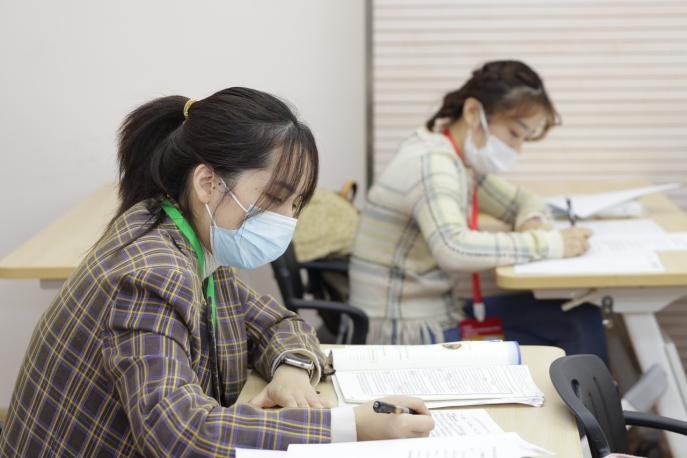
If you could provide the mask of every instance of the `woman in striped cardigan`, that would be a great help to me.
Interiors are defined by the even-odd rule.
[[[524,142],[541,139],[559,118],[539,76],[525,64],[517,61],[498,61],[485,64],[460,88],[447,94],[440,109],[428,122],[409,137],[371,187],[355,239],[350,270],[352,303],[367,311],[371,321],[368,342],[408,344],[439,342],[459,338],[457,323],[464,315],[463,306],[478,300],[474,313],[482,318],[481,282],[489,279],[485,273],[499,266],[580,255],[586,250],[589,231],[579,228],[555,230],[545,204],[533,194],[497,176],[515,164]],[[584,305],[564,314],[556,301],[539,301],[527,294],[487,297],[486,316],[499,315],[504,321],[505,337],[529,344],[559,345],[571,353],[590,352],[606,356],[600,312],[594,305]],[[478,211],[493,216],[507,225],[511,230],[496,233],[479,230],[476,219]]]

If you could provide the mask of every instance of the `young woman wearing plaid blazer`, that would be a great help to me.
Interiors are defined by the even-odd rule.
[[[1,456],[233,456],[236,447],[282,449],[293,443],[427,436],[434,424],[423,403],[417,399],[400,397],[392,401],[420,411],[423,415],[386,415],[373,413],[371,405],[331,410],[313,388],[322,375],[323,361],[313,329],[270,297],[256,293],[238,279],[232,267],[253,268],[281,255],[290,241],[298,212],[311,196],[318,176],[318,153],[312,133],[283,102],[268,94],[245,88],[229,88],[197,102],[179,96],[163,97],[141,106],[128,116],[120,131],[119,151],[121,204],[108,229],[63,286],[36,327],[18,377],[0,443]],[[271,382],[248,404],[235,404],[251,367]]]

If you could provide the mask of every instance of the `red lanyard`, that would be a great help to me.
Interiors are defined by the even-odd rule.
[[[478,228],[478,217],[479,209],[478,196],[477,181],[475,177],[472,195],[472,204],[469,218],[468,219],[468,225],[471,230],[476,231]],[[483,304],[481,289],[481,285],[479,273],[473,271],[472,276],[472,280],[473,300],[474,304]],[[448,129],[445,129],[443,133],[451,143],[457,155],[463,160],[464,160],[461,149]]]

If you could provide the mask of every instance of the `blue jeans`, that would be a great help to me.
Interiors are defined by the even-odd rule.
[[[541,345],[556,346],[565,350],[566,354],[595,354],[608,363],[605,333],[600,307],[590,304],[580,305],[567,312],[562,311],[560,306],[564,300],[538,300],[530,293],[514,295],[489,297],[485,299],[486,311],[487,316],[499,315],[503,320],[505,339],[517,341],[523,345]],[[474,318],[471,300],[464,308],[466,316]]]

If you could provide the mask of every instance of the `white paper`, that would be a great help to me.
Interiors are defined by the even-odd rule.
[[[484,409],[454,409],[450,410],[438,410],[432,411],[432,416],[435,422],[435,429],[431,432],[430,437],[446,437],[467,436],[491,434],[502,433],[504,432]]]
[[[580,218],[588,218],[601,211],[625,202],[650,194],[675,189],[681,186],[678,182],[670,184],[637,188],[619,191],[602,193],[590,194],[564,195],[556,196],[547,199],[548,204],[558,210],[565,212],[567,211],[567,204],[566,199],[570,198],[572,202],[573,212]]]
[[[565,275],[588,274],[654,273],[666,271],[657,253],[650,251],[638,251],[630,255],[619,254],[601,255],[591,251],[580,257],[540,261],[515,266],[515,273],[520,274],[532,274]]]
[[[646,215],[646,209],[640,202],[636,200],[625,202],[597,212],[592,216],[595,218],[607,219],[618,218],[638,218]],[[554,211],[554,215],[556,213],[566,216],[567,211],[563,213]]]
[[[498,365],[511,365],[520,364],[521,360],[519,345],[515,342],[477,342],[463,341],[429,345],[378,345],[350,346],[332,349],[334,367],[337,371],[352,370],[401,369],[416,369],[437,367],[441,366],[448,367]]]
[[[479,436],[465,436],[458,439],[454,437],[406,439],[329,444],[291,444],[288,450],[289,456],[296,456],[300,458],[335,458],[366,457],[385,458],[389,457],[398,458],[482,458],[486,457],[495,458],[519,458],[552,455],[549,451],[525,441],[516,433],[503,433]]]
[[[285,458],[289,456],[288,451],[272,450],[248,449],[236,448],[236,458]]]
[[[687,250],[687,234],[683,233],[674,233],[657,236],[638,237],[630,236],[624,236],[596,238],[592,239],[591,244],[596,250],[611,253],[631,254],[638,251],[650,251],[654,252],[669,251],[683,251]]]
[[[665,269],[656,252],[668,250],[687,250],[687,234],[682,233],[668,234],[652,220],[641,219],[622,221],[602,221],[580,222],[579,226],[591,229],[593,233],[589,240],[590,248],[586,253],[579,257],[554,260],[546,260],[515,266],[515,272],[519,274],[542,274],[557,275],[633,273],[650,273],[661,272]],[[564,223],[558,223],[556,228],[561,229],[569,226]]]
[[[591,229],[594,237],[615,237],[620,235],[627,236],[637,236],[637,237],[666,235],[666,233],[656,222],[650,219],[632,219],[628,220],[603,220],[581,221],[576,224],[579,227]],[[570,224],[566,221],[557,221],[554,227],[559,230],[569,228]]]
[[[669,233],[664,237],[645,240],[645,243],[649,244],[650,247],[656,251],[687,251],[687,233],[683,232],[679,233]]]
[[[513,366],[469,367],[448,367],[417,369],[337,372],[334,378],[337,389],[345,403],[361,403],[389,395],[405,395],[418,397],[426,401],[455,401],[462,405],[480,405],[483,401],[505,403],[516,402],[539,406],[543,404],[543,395],[532,379],[527,366]]]

